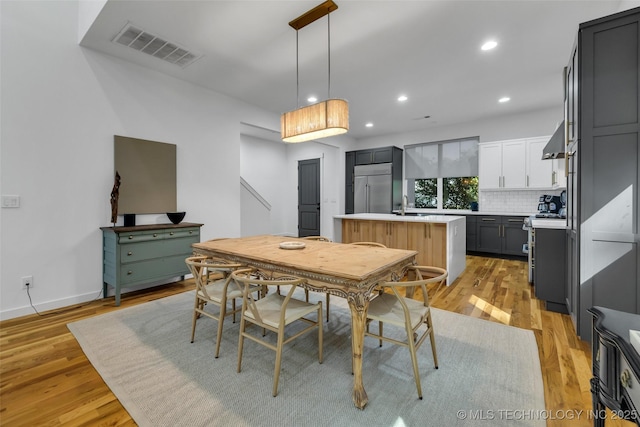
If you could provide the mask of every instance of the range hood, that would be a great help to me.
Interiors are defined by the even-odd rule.
[[[548,159],[556,159],[565,157],[565,136],[564,132],[565,126],[563,120],[554,133],[549,141],[544,148],[542,158],[543,160]]]

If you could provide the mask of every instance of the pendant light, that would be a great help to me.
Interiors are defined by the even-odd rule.
[[[317,6],[289,23],[290,26],[296,30],[296,90],[298,109],[282,114],[281,119],[281,137],[284,142],[294,143],[307,141],[346,133],[349,129],[348,104],[344,99],[330,99],[330,23],[329,14],[339,7],[331,0]],[[299,82],[298,49],[298,30],[326,15],[327,16],[328,32],[328,87],[326,100],[304,107],[299,108]]]

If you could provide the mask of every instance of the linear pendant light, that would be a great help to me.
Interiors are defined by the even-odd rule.
[[[332,0],[328,0],[312,9],[289,23],[290,26],[296,30],[296,67],[297,89],[297,101],[299,101],[298,40],[298,30],[326,15],[328,24],[328,99],[324,101],[304,107],[294,110],[281,115],[281,136],[283,141],[291,143],[302,142],[346,133],[349,128],[348,102],[344,99],[330,99],[330,31],[329,14],[339,7]]]

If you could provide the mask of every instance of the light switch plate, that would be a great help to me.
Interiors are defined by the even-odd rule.
[[[1,200],[1,204],[2,208],[19,208],[20,206],[20,196],[16,195],[2,195]]]
[[[630,341],[632,345],[638,353],[639,355],[640,353],[640,331],[636,330],[630,330]]]

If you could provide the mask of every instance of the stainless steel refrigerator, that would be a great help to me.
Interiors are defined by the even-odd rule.
[[[355,180],[354,193],[354,213],[392,213],[392,163],[384,163],[378,164],[355,166],[354,171]]]

